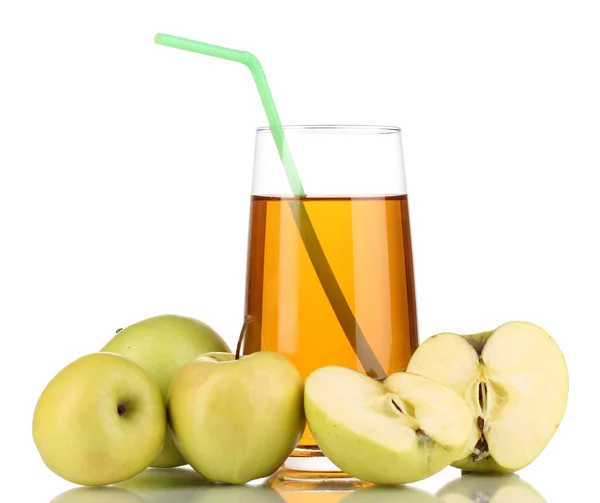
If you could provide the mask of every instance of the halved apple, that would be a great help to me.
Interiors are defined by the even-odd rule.
[[[442,333],[429,338],[417,349],[408,366],[408,371],[427,377],[450,387],[469,404],[472,416],[472,428],[470,440],[462,458],[452,465],[467,471],[510,473],[527,466],[541,453],[559,426],[566,408],[569,383],[567,367],[563,355],[555,341],[542,328],[530,323],[517,321],[504,324],[494,331],[470,336],[462,336],[452,333]]]
[[[464,450],[471,431],[471,414],[465,401],[446,386],[420,376],[402,372],[391,375],[381,383],[358,372],[344,367],[331,366],[318,369],[308,377],[305,387],[305,412],[312,432],[319,446],[330,460],[349,475],[371,482],[383,484],[403,484],[423,479],[439,471],[455,460]]]

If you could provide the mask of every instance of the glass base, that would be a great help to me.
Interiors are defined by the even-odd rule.
[[[317,446],[298,446],[284,464],[283,468],[295,471],[317,472],[338,473],[343,473],[335,464],[331,462]]]
[[[350,476],[343,472],[339,471],[316,471],[296,470],[283,468],[270,477],[266,484],[280,492],[300,491],[305,492],[337,492],[342,493],[351,492],[359,488],[371,486],[372,484]]]

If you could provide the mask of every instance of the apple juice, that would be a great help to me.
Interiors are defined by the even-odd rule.
[[[294,363],[305,380],[312,371],[324,366],[339,365],[366,373],[334,311],[308,254],[293,209],[302,205],[331,269],[355,320],[385,373],[389,374],[406,369],[408,362],[418,343],[412,256],[407,197],[402,195],[385,197],[252,197],[247,272],[246,313],[253,316],[244,341],[243,353],[248,354],[262,350],[273,351],[284,355]],[[314,449],[315,443],[307,427],[299,444],[300,448]],[[381,378],[386,375],[371,375]]]

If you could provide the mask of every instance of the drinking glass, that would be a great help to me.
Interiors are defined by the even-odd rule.
[[[256,137],[246,281],[246,314],[252,317],[244,342],[243,354],[264,350],[280,353],[293,362],[305,380],[312,371],[324,366],[336,365],[355,369],[377,379],[405,369],[418,343],[412,251],[400,129],[393,127],[365,126],[284,126],[283,130],[306,194],[301,196],[292,194],[270,128],[258,128]],[[323,469],[323,455],[307,427],[286,467],[310,470]]]

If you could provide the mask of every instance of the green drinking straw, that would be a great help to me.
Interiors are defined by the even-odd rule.
[[[318,238],[301,197],[305,194],[300,178],[291,154],[276,107],[262,67],[257,57],[251,53],[159,33],[154,40],[156,44],[215,57],[241,63],[248,67],[255,81],[270,127],[271,132],[283,165],[292,192],[297,199],[290,201],[290,206],[306,250],[326,295],[344,332],[366,373],[372,377],[384,378],[386,374],[363,333],[337,281]]]

